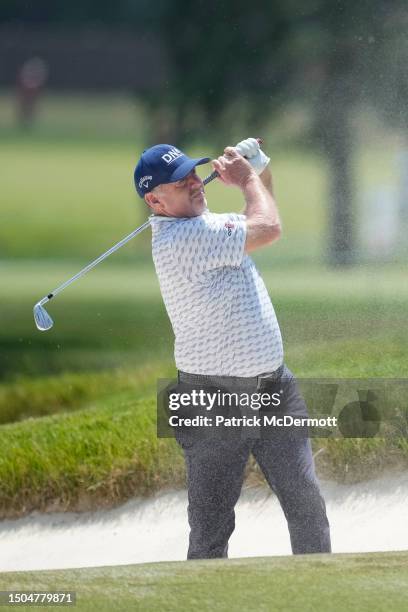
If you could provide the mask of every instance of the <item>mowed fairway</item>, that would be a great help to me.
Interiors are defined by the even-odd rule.
[[[94,258],[134,228],[143,217],[143,206],[132,193],[132,167],[138,151],[127,143],[120,145],[116,143],[107,144],[60,142],[22,138],[4,142],[0,149],[0,157],[2,165],[2,223],[0,233],[2,257],[49,258]]]
[[[285,557],[161,563],[140,565],[40,572],[12,573],[0,575],[0,589],[42,592],[47,591],[77,591],[77,609],[83,611],[134,610],[148,612],[206,610],[224,611],[229,610],[304,612],[348,612],[353,609],[362,612],[406,612],[408,585],[408,553],[393,553],[316,555]]]
[[[34,136],[30,138],[23,136],[5,139],[0,145],[0,159],[2,166],[2,185],[0,243],[2,258],[67,259],[85,263],[99,255],[147,219],[149,212],[145,204],[136,194],[133,183],[134,166],[143,148],[139,143],[52,140]],[[285,226],[285,237],[274,248],[275,260],[278,264],[317,259],[324,246],[322,235],[324,224],[323,202],[325,185],[323,169],[318,159],[312,156],[304,157],[295,151],[283,155],[277,151],[275,161],[276,187],[279,199],[282,203],[282,215]],[[225,187],[215,180],[206,189],[209,207],[213,212],[243,211],[244,199],[237,189]],[[129,260],[133,258],[145,260],[149,255],[149,240],[146,232],[114,256],[117,261]],[[199,173],[203,178],[213,170],[209,164],[200,168]],[[203,150],[189,148],[190,155],[203,155]],[[291,174],[296,167],[299,183],[294,184]],[[204,154],[217,154],[206,147]]]
[[[67,370],[82,371],[112,367],[138,367],[151,360],[172,360],[173,334],[164,307],[152,262],[115,264],[105,263],[59,295],[47,307],[55,322],[53,329],[47,332],[39,332],[35,326],[32,313],[34,303],[78,270],[77,262],[53,262],[45,261],[0,262],[3,283],[0,290],[2,302],[2,326],[0,331],[2,379],[6,380],[24,375],[43,375]],[[348,271],[330,271],[320,267],[307,266],[275,267],[273,246],[265,251],[258,265],[272,297],[283,334],[287,363],[300,376],[371,376],[404,377],[407,367],[407,291],[404,268],[400,267],[363,267]]]

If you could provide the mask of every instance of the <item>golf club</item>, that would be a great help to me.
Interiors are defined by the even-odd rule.
[[[48,302],[69,285],[84,275],[114,252],[123,246],[136,235],[140,233],[150,225],[150,217],[146,222],[132,232],[84,268],[74,276],[55,289],[37,303],[35,305],[33,309],[35,322],[38,329],[42,331],[49,330],[53,325],[53,320],[44,308],[44,304]]]
[[[92,262],[71,278],[42,298],[33,308],[34,318],[37,328],[41,331],[46,331],[52,328],[54,321],[43,306],[69,285],[84,275],[105,259],[110,255],[123,246],[134,237],[147,228],[150,224],[150,217],[146,222],[132,232]],[[214,172],[204,179],[203,183],[207,184],[216,178],[217,174]]]
[[[35,305],[33,309],[34,319],[38,330],[43,331],[47,331],[53,327],[53,320],[44,307],[44,305],[48,302],[64,289],[72,283],[83,276],[110,255],[123,246],[134,237],[147,228],[150,224],[150,216],[147,221],[93,261],[71,278],[45,296],[38,302]],[[203,180],[203,184],[206,185],[218,177],[218,172],[214,171]],[[259,144],[262,144],[262,139],[258,138]]]

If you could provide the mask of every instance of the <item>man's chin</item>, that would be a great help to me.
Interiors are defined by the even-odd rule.
[[[205,198],[201,200],[193,203],[191,216],[198,216],[202,214],[207,210],[208,210],[207,206],[207,202]]]

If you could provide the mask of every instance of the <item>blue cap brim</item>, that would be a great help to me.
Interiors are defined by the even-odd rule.
[[[204,157],[206,158],[189,159],[184,162],[178,167],[175,170],[171,177],[171,180],[168,182],[175,182],[182,179],[190,173],[197,165],[201,165],[210,162],[210,157]]]

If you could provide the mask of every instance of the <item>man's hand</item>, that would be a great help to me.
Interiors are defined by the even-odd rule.
[[[261,150],[257,139],[253,138],[248,138],[238,143],[235,148],[239,154],[247,158],[249,162],[254,169],[259,176],[265,169],[270,162],[270,158]]]
[[[250,163],[232,147],[226,147],[224,151],[224,155],[220,156],[217,160],[213,160],[213,167],[218,173],[221,180],[228,185],[234,185],[242,189],[243,189],[249,180],[256,178],[256,174]]]
[[[244,213],[246,220],[247,231],[245,249],[246,253],[273,242],[280,237],[281,229],[279,216],[272,189],[272,179],[269,169],[263,171],[262,176],[258,176],[248,160],[238,153],[234,147],[227,147],[224,151],[224,155],[212,161],[214,168],[218,173],[221,180],[228,185],[235,185],[241,189],[246,202]]]

